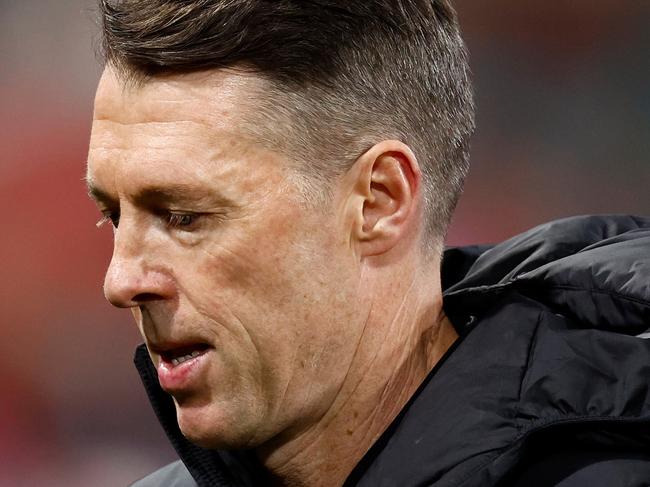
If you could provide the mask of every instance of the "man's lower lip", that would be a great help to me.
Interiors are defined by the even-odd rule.
[[[162,389],[169,393],[179,392],[189,388],[201,377],[202,371],[206,368],[208,357],[211,350],[207,349],[197,356],[176,365],[169,361],[161,360],[157,368],[158,377]]]

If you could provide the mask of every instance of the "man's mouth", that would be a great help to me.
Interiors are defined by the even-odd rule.
[[[182,394],[194,389],[204,381],[209,370],[210,358],[210,353],[215,348],[205,343],[168,343],[163,347],[152,346],[152,351],[159,355],[160,361],[156,367],[160,384],[165,391],[171,394]]]
[[[205,353],[210,347],[206,344],[195,344],[176,348],[161,352],[160,354],[162,361],[175,367],[185,362],[193,359]]]

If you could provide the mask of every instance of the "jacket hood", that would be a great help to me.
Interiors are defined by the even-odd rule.
[[[467,323],[460,308],[470,308],[475,312],[488,308],[497,297],[515,287],[520,293],[545,305],[555,312],[571,318],[583,327],[636,335],[650,330],[650,218],[626,216],[584,216],[564,219],[542,225],[495,246],[480,246],[448,249],[444,257],[442,271],[443,287],[445,291],[445,306],[451,314],[461,315],[458,323]]]

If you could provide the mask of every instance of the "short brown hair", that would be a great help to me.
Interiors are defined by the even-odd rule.
[[[452,6],[445,0],[101,0],[105,60],[128,76],[142,80],[152,76],[245,66],[267,81],[269,90],[256,100],[256,113],[263,118],[264,134],[259,134],[269,143],[289,148],[305,169],[306,179],[326,190],[331,177],[344,171],[364,152],[376,143],[391,137],[410,145],[423,170],[427,235],[440,247],[468,171],[469,140],[474,128],[474,106],[466,52]],[[286,122],[282,131],[272,128]]]

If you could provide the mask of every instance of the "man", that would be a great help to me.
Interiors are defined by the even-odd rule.
[[[114,254],[105,280],[105,295],[113,305],[131,309],[145,342],[135,360],[157,416],[181,459],[135,485],[250,486],[254,485],[331,486],[645,485],[650,477],[650,390],[648,383],[650,344],[638,336],[649,328],[650,220],[628,217],[570,219],[542,227],[497,247],[448,250],[442,262],[443,239],[468,169],[468,143],[475,123],[467,63],[454,12],[447,1],[392,0],[366,2],[229,0],[103,0],[102,5],[106,67],[97,91],[88,165],[89,191],[114,229]]]

